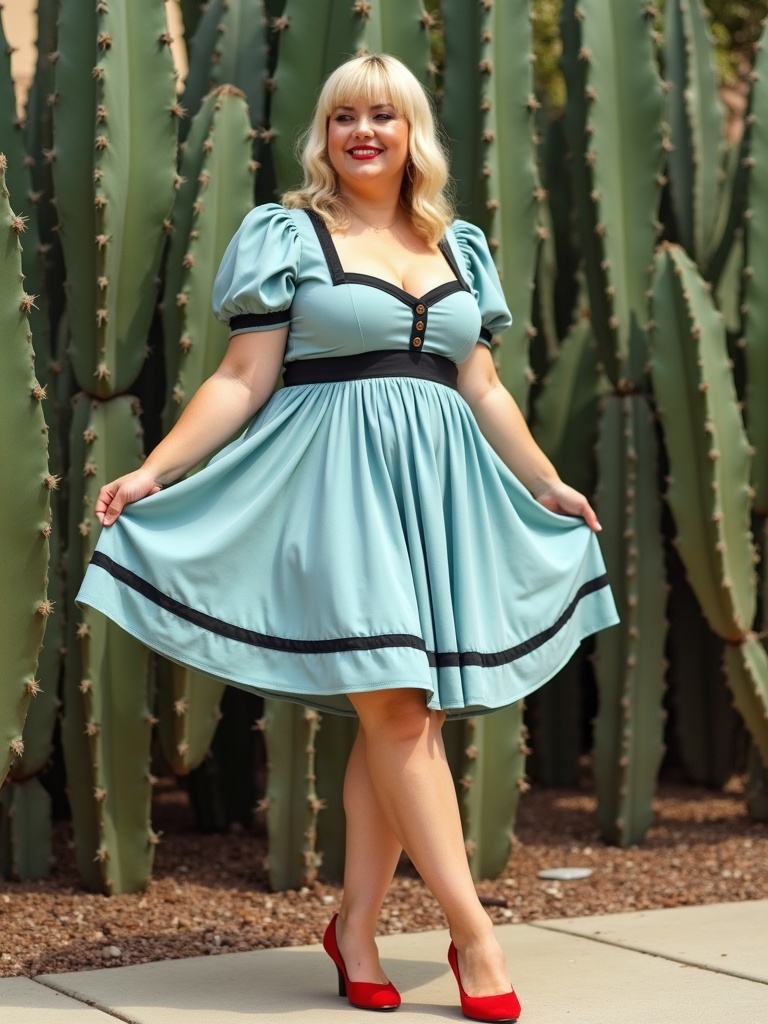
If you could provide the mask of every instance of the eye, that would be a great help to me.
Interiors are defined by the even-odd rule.
[[[390,113],[385,112],[381,112],[376,115],[376,120],[383,120],[388,121],[394,119],[394,115]]]
[[[334,117],[334,120],[339,123],[343,123],[347,121],[352,119],[351,115],[344,113],[340,113]]]

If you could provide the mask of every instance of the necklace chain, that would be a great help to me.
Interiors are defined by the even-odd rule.
[[[400,218],[400,212],[399,209],[395,219],[390,224],[379,226],[374,225],[366,220],[354,211],[351,211],[352,215],[365,224],[373,229],[377,233],[381,232],[381,231],[390,229],[397,223]]]

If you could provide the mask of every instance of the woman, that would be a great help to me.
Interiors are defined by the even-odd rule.
[[[214,308],[233,333],[225,358],[142,468],[103,487],[95,511],[105,529],[79,596],[170,657],[263,693],[359,716],[359,728],[346,775],[347,850],[343,901],[323,940],[353,1006],[395,1010],[401,999],[380,968],[375,939],[377,917],[403,848],[446,913],[452,938],[449,954],[465,1015],[475,1020],[514,1021],[520,1012],[490,920],[479,903],[467,864],[456,797],[440,734],[446,715],[478,714],[517,701],[558,671],[584,636],[617,620],[594,532],[601,528],[586,499],[564,484],[533,441],[520,412],[497,378],[489,348],[490,336],[512,322],[482,232],[454,218],[445,193],[448,173],[427,97],[405,65],[388,56],[363,56],[338,67],[323,88],[303,152],[304,187],[250,213],[226,250],[214,288]],[[250,420],[246,430],[202,471],[167,491],[160,490],[211,454]],[[284,362],[286,387],[272,394]]]

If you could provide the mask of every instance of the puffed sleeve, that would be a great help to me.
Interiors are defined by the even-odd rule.
[[[507,306],[497,271],[484,234],[480,228],[464,220],[456,220],[451,227],[463,257],[468,282],[472,289],[480,311],[482,325],[479,340],[490,346],[492,336],[508,328],[512,322],[512,316]]]
[[[298,274],[301,249],[298,230],[288,210],[275,203],[268,203],[255,208],[248,213],[226,249],[213,286],[212,303],[215,316],[235,334],[251,331],[270,330],[290,323],[290,310]]]

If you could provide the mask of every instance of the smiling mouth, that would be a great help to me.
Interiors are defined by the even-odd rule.
[[[383,151],[377,148],[367,147],[355,147],[347,151],[350,155],[360,157],[366,157],[370,158],[378,155]]]

